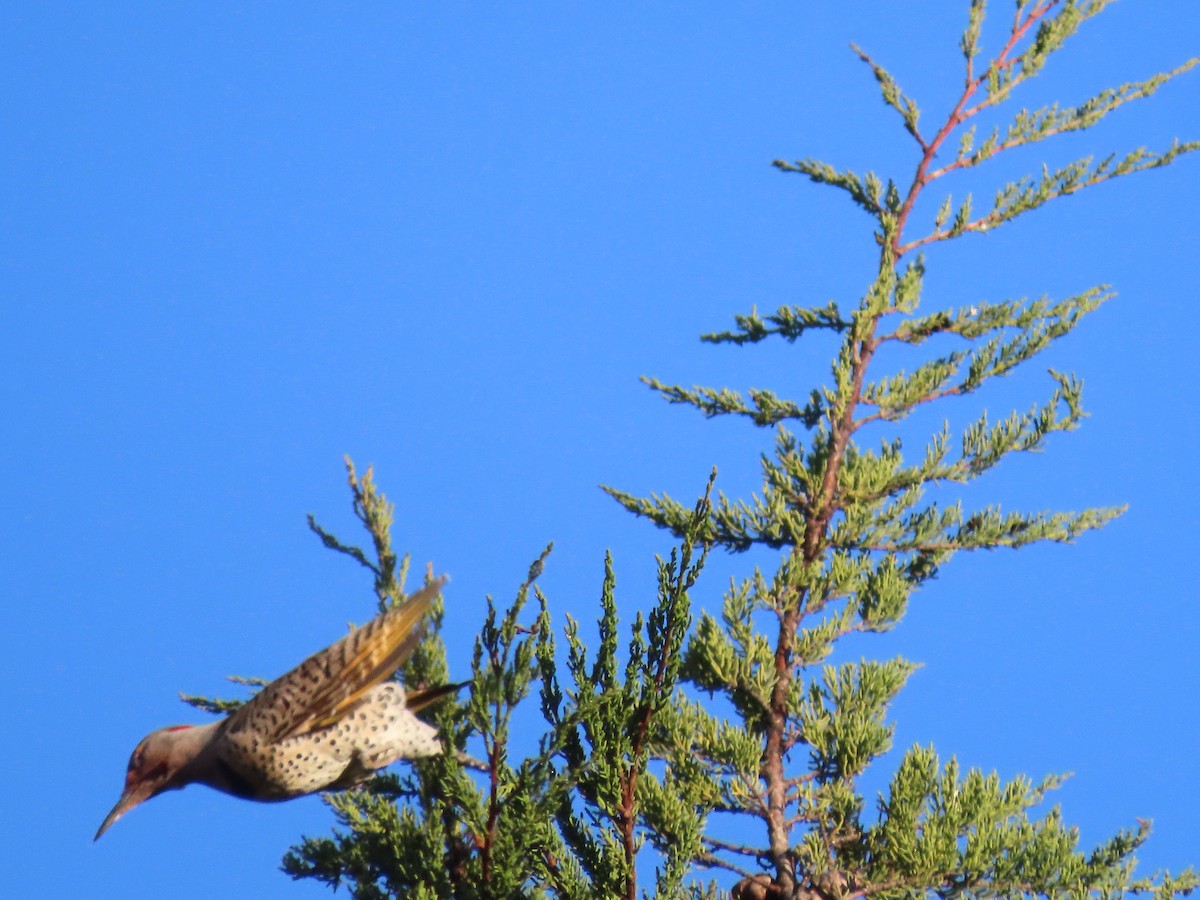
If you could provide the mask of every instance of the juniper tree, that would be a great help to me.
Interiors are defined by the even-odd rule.
[[[1087,128],[1197,63],[1105,91],[1074,106],[1014,111],[1006,125],[978,135],[980,114],[1006,109],[1013,93],[1110,0],[1019,0],[993,55],[981,51],[987,2],[968,0],[963,86],[949,114],[932,128],[922,125],[917,104],[875,58],[856,48],[913,144],[914,168],[904,178],[860,174],[809,158],[775,166],[840,190],[872,219],[879,257],[867,290],[855,303],[787,307],[735,316],[735,328],[703,336],[706,342],[739,346],[826,336],[836,345],[828,381],[798,400],[767,390],[687,387],[646,379],[666,400],[773,430],[773,449],[761,459],[763,489],[745,501],[706,491],[697,504],[606,489],[622,506],[673,533],[680,545],[660,562],[656,605],[622,631],[614,597],[614,566],[606,559],[600,594],[599,647],[589,653],[570,619],[562,633],[536,583],[549,547],[504,611],[492,604],[475,646],[470,696],[442,703],[434,712],[450,743],[480,756],[484,774],[467,772],[453,755],[423,760],[358,790],[329,796],[340,830],[293,847],[283,866],[292,876],[348,885],[355,897],[714,897],[731,884],[734,897],[833,900],[927,896],[1184,894],[1198,883],[1193,872],[1135,877],[1133,854],[1149,835],[1142,824],[1086,849],[1056,809],[1039,811],[1058,778],[1010,780],[942,761],[931,747],[905,751],[878,797],[866,796],[862,776],[892,745],[888,709],[915,666],[901,658],[826,664],[837,642],[854,633],[889,631],[903,618],[911,595],[959,551],[1070,541],[1120,514],[1113,507],[1056,513],[1024,513],[935,502],[930,488],[972,482],[1013,454],[1040,449],[1052,435],[1074,429],[1083,416],[1079,378],[1052,371],[1050,396],[1031,409],[994,420],[984,412],[956,436],[946,426],[914,450],[897,436],[898,424],[917,408],[968,395],[1038,356],[1112,295],[1099,286],[1062,299],[984,301],[976,285],[955,309],[922,308],[923,248],[991,230],[1049,202],[1111,179],[1168,164],[1200,143],[1081,160],[1000,186],[985,208],[946,193],[930,223],[917,221],[917,199],[1003,153]],[[401,598],[407,565],[391,549],[389,506],[368,473],[361,479],[349,468],[355,508],[372,541],[369,553],[312,525],[326,545],[370,569],[381,605]],[[709,549],[771,551],[774,569],[755,568],[726,592],[719,613],[691,614],[690,593]],[[446,680],[443,649],[435,638],[414,655],[404,675],[413,684]],[[514,716],[526,727],[535,696],[544,726],[534,750],[521,759],[512,739]],[[889,346],[908,356],[904,370],[880,370],[879,351]]]
[[[1052,370],[1053,389],[1044,403],[993,422],[985,411],[954,440],[946,426],[914,454],[889,429],[919,407],[968,394],[1033,359],[1112,295],[1098,286],[1066,298],[988,302],[974,297],[956,309],[922,310],[923,247],[997,228],[1056,199],[1120,176],[1168,164],[1200,142],[1084,159],[1000,186],[989,207],[977,212],[969,194],[956,205],[948,192],[928,226],[913,217],[916,201],[960,171],[982,166],[1001,153],[1092,126],[1124,103],[1143,98],[1199,61],[1100,93],[1075,106],[1017,111],[1006,125],[977,136],[973,120],[1008,101],[1107,1],[1019,0],[999,51],[988,60],[981,52],[986,0],[972,0],[962,44],[964,84],[948,116],[931,129],[921,125],[919,107],[882,65],[856,46],[915,146],[916,170],[906,179],[861,175],[812,159],[775,162],[778,169],[842,190],[874,220],[879,265],[868,289],[853,306],[783,306],[771,315],[738,315],[734,329],[702,337],[713,344],[747,345],[769,340],[796,341],[823,330],[839,336],[830,381],[799,401],[760,389],[747,392],[646,382],[671,402],[693,406],[707,416],[738,416],[775,431],[774,454],[762,458],[763,491],[745,502],[719,497],[697,538],[733,552],[761,546],[782,553],[774,572],[755,571],[727,592],[719,619],[705,612],[687,645],[682,673],[686,684],[729,700],[741,722],[736,729],[716,718],[705,702],[680,698],[660,715],[661,751],[683,800],[666,815],[648,814],[650,833],[667,832],[692,804],[747,820],[737,843],[714,840],[701,831],[692,844],[696,861],[741,873],[736,896],[823,898],[924,895],[1177,893],[1192,889],[1194,874],[1134,880],[1131,854],[1148,837],[1148,823],[1119,834],[1094,850],[1084,852],[1056,809],[1036,820],[1029,815],[1060,779],[1009,781],[940,761],[932,749],[915,746],[903,756],[875,812],[858,786],[862,774],[892,743],[887,708],[915,667],[905,659],[822,665],[838,640],[852,633],[888,631],[903,617],[911,594],[960,551],[1069,541],[1119,515],[1112,507],[1057,513],[1027,513],[939,504],[926,496],[931,485],[971,482],[1012,454],[1040,449],[1052,434],[1075,429],[1083,415],[1079,378]],[[622,506],[681,536],[690,533],[691,511],[668,496],[639,497],[610,488]],[[875,356],[887,345],[910,349],[912,362],[901,371],[881,371]],[[773,623],[764,633],[760,613]]]

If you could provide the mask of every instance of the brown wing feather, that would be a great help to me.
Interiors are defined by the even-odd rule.
[[[327,648],[311,656],[294,669],[272,682],[232,716],[228,728],[229,735],[251,730],[257,737],[274,742],[324,727],[341,719],[368,691],[388,678],[406,661],[423,636],[422,620],[447,580],[441,577],[361,628],[356,629]]]

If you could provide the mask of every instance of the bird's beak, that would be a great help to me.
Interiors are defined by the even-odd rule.
[[[116,804],[108,814],[95,834],[94,841],[98,840],[110,827],[128,811],[138,805],[150,796],[150,792],[146,790],[139,790],[139,784],[126,789]]]

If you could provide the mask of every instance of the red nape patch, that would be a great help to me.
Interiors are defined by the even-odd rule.
[[[184,730],[189,729],[195,727],[191,725],[178,725],[169,727],[165,730],[172,732]]]

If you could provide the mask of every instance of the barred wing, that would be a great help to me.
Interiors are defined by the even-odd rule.
[[[343,718],[369,690],[390,677],[409,657],[424,634],[423,618],[448,579],[443,576],[418,591],[368,624],[351,632],[327,648],[311,656],[294,669],[269,684],[230,718],[226,733],[232,738],[243,732],[252,732],[256,739],[273,743],[323,728]]]

